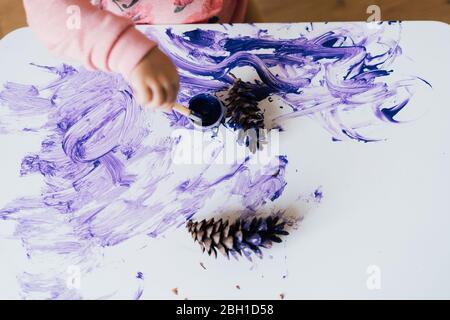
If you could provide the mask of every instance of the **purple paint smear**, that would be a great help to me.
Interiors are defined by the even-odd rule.
[[[79,292],[66,286],[66,268],[72,265],[79,266],[83,274],[92,271],[103,250],[143,234],[154,238],[171,228],[181,225],[204,207],[209,200],[217,194],[226,202],[232,198],[238,198],[243,212],[254,212],[269,202],[277,200],[286,187],[285,172],[288,158],[280,155],[265,167],[252,170],[248,158],[239,163],[218,168],[207,164],[196,166],[187,172],[172,162],[172,153],[182,138],[155,132],[145,110],[135,102],[131,89],[120,76],[101,72],[93,72],[64,65],[60,67],[42,67],[55,76],[55,80],[45,85],[30,85],[6,83],[0,94],[0,103],[8,112],[0,121],[0,131],[44,135],[39,152],[27,155],[22,160],[20,171],[21,176],[33,174],[41,176],[45,186],[40,196],[32,198],[25,195],[0,210],[0,219],[16,222],[15,236],[21,240],[30,261],[35,265],[51,260],[57,268],[46,272],[34,270],[22,274],[19,278],[22,296],[29,298],[82,298]],[[409,82],[384,83],[391,71],[386,68],[401,51],[397,42],[384,42],[389,46],[383,54],[373,55],[364,47],[379,40],[374,36],[365,36],[362,31],[339,29],[310,39],[302,35],[295,39],[281,40],[271,36],[266,31],[253,27],[253,35],[229,37],[226,32],[194,30],[181,35],[169,29],[163,34],[155,29],[149,29],[148,34],[159,39],[162,48],[169,52],[180,69],[182,84],[179,100],[184,102],[197,93],[224,91],[235,81],[228,73],[235,67],[253,66],[261,80],[254,82],[255,95],[260,99],[275,94],[292,107],[291,112],[275,120],[275,124],[298,116],[310,116],[317,120],[337,139],[345,137],[367,141],[357,130],[340,120],[340,112],[350,113],[360,107],[368,107],[375,119],[396,123],[396,116],[405,107],[410,95],[404,98],[400,91],[410,86]],[[186,119],[175,114],[167,114],[170,125],[191,128]],[[43,122],[32,125],[36,115],[45,118]],[[259,49],[265,49],[266,53],[253,53]],[[140,288],[135,298],[143,294]],[[395,97],[399,98],[395,104],[391,103]],[[273,74],[276,66],[279,73]]]
[[[174,226],[178,226],[197,213],[218,190],[241,198],[242,206],[255,210],[268,201],[275,200],[284,188],[284,169],[287,164],[286,157],[279,157],[272,163],[254,172],[247,164],[248,160],[222,168],[223,173],[206,164],[183,175],[184,170],[172,162],[172,154],[181,137],[161,136],[153,132],[144,109],[135,102],[129,87],[120,76],[64,66],[48,69],[57,75],[57,79],[49,84],[41,87],[7,83],[0,95],[1,104],[20,114],[22,123],[27,123],[26,118],[45,114],[47,121],[35,130],[47,133],[41,144],[40,152],[25,156],[21,165],[20,175],[39,174],[46,184],[39,198],[19,198],[0,211],[0,219],[17,221],[16,236],[21,238],[24,246],[31,259],[44,255],[76,265],[94,258],[98,248],[113,246],[133,237],[144,234],[154,237]],[[49,280],[45,287],[30,287],[28,283],[40,283],[45,274],[30,274],[20,279],[24,296],[55,298],[49,293],[43,296],[51,282],[55,284],[51,291],[59,297],[66,297],[68,290],[61,279]],[[235,190],[252,194],[251,201]]]
[[[405,79],[393,80],[391,66],[396,57],[402,54],[399,42],[401,23],[381,24],[378,29],[372,30],[365,24],[349,24],[344,27],[335,27],[329,31],[318,35],[312,33],[288,39],[281,39],[256,26],[246,29],[246,34],[230,36],[229,32],[235,29],[231,26],[223,26],[223,31],[198,29],[179,34],[170,28],[164,32],[159,29],[150,27],[147,31],[148,36],[158,39],[161,48],[165,50],[179,66],[183,85],[179,98],[180,102],[186,103],[192,95],[207,91],[213,92],[228,88],[235,80],[228,74],[237,67],[252,66],[260,78],[255,82],[254,94],[261,100],[269,96],[276,96],[292,110],[273,119],[271,128],[280,127],[283,122],[292,118],[307,116],[317,121],[331,134],[334,141],[349,139],[365,142],[379,141],[359,132],[377,122],[399,123],[398,116],[411,99],[413,85],[419,82],[432,86],[423,79],[411,76]],[[370,120],[363,124],[353,124],[343,119],[349,114],[362,109],[367,110],[370,115]],[[395,37],[389,36],[385,28],[398,31]],[[285,33],[291,26],[286,26]]]

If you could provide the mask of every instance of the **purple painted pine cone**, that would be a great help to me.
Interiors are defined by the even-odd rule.
[[[230,224],[228,220],[224,221],[221,219],[217,221],[213,218],[209,220],[203,220],[199,222],[188,221],[186,226],[188,230],[192,235],[193,239],[199,243],[203,251],[216,257],[218,252],[228,258],[232,256],[238,259],[239,255],[244,256],[251,261],[252,253],[262,259],[263,254],[261,248],[270,248],[273,242],[282,242],[282,239],[278,236],[290,234],[285,229],[286,224],[277,217],[270,216],[266,218],[254,218],[250,220],[245,220],[239,219]]]

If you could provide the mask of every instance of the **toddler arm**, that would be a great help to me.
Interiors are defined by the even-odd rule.
[[[131,72],[142,59],[156,44],[135,28],[133,22],[130,20],[99,9],[86,0],[24,0],[28,24],[53,54],[66,58],[80,61],[89,68],[118,72],[128,78]]]

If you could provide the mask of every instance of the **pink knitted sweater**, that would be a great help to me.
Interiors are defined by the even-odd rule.
[[[84,0],[24,0],[28,23],[37,35],[45,44],[51,52],[58,56],[83,62],[88,68],[118,72],[127,77],[144,56],[158,44],[149,39],[135,28],[134,24],[171,24],[217,22],[243,22],[248,0],[98,0],[94,1]]]

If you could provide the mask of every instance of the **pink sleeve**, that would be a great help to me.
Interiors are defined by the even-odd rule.
[[[99,9],[91,4],[88,0],[24,0],[28,23],[40,39],[44,42],[51,52],[59,56],[80,61],[90,68],[118,72],[128,77],[130,73],[140,61],[156,44],[135,28],[133,22],[130,20]]]

